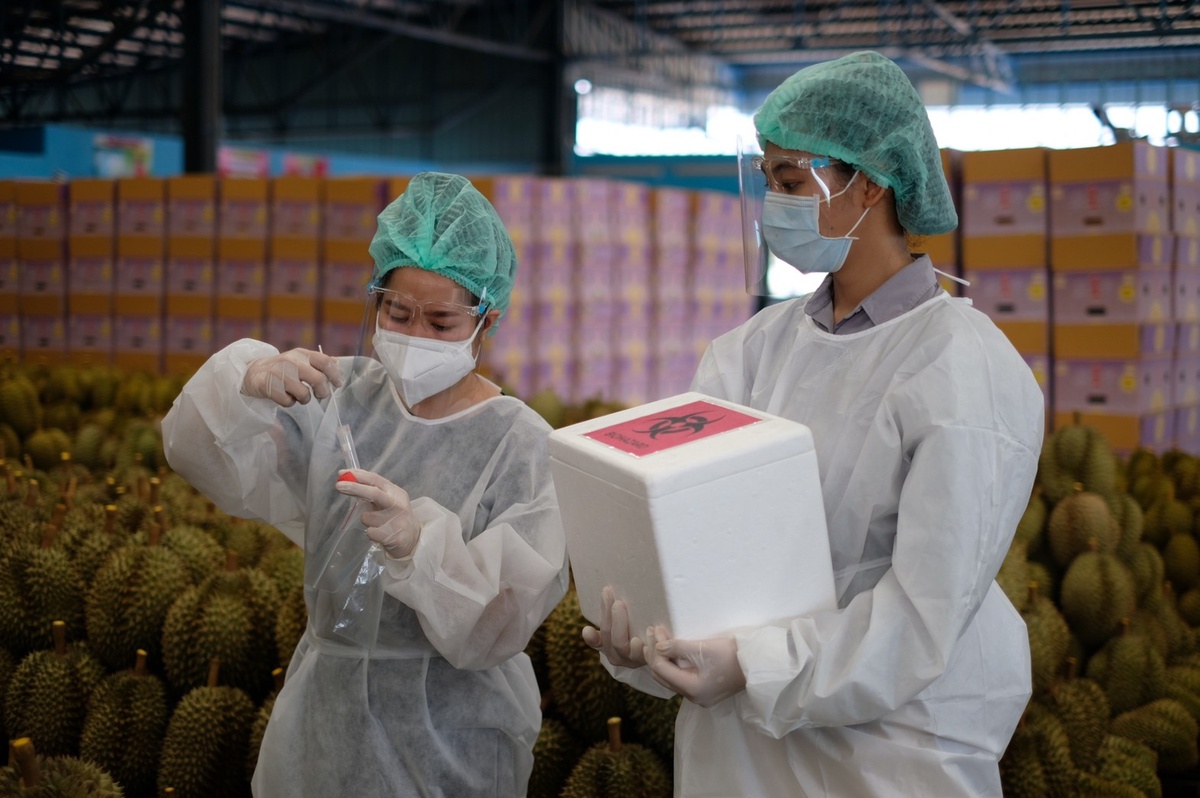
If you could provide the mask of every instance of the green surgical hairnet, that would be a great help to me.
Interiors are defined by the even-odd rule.
[[[899,222],[908,233],[925,236],[946,233],[957,227],[958,219],[941,164],[941,156],[924,107],[912,83],[895,63],[876,52],[859,52],[799,70],[772,91],[754,117],[760,146],[769,141],[780,147],[832,157],[854,166],[877,184],[893,190]]]
[[[405,191],[379,214],[377,231],[368,249],[375,263],[373,282],[380,285],[391,270],[401,267],[418,267],[444,276],[464,287],[503,315],[508,308],[517,264],[515,249],[506,228],[490,202],[463,176],[425,171],[413,177]]]

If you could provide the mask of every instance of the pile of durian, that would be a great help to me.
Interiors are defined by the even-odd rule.
[[[1119,459],[1096,429],[1075,422],[1046,437],[1035,487],[997,580],[1025,620],[1031,649],[1033,696],[1000,764],[1005,796],[1159,798],[1164,782],[1197,767],[1200,708],[1200,547],[1200,459],[1178,450],[1159,454],[1142,450]]]
[[[272,527],[225,516],[164,465],[158,422],[180,389],[180,381],[146,374],[121,374],[109,368],[36,368],[0,364],[0,720],[10,742],[0,774],[0,796],[231,796],[249,796],[249,781],[273,696],[307,619],[302,596],[303,552]]]

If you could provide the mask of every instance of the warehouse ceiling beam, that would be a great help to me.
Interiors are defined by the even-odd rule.
[[[407,22],[351,7],[306,0],[254,0],[245,4],[331,22],[385,31],[409,38],[426,41],[502,57],[528,61],[548,61],[552,58],[549,52],[524,45],[511,44],[447,30],[442,30]]]
[[[304,82],[301,86],[272,104],[272,112],[276,114],[285,114],[301,100],[315,90],[360,64],[396,40],[398,34],[391,32],[385,32],[365,47],[356,48],[346,57],[336,61],[327,57],[322,49],[320,54],[326,66],[318,75]]]

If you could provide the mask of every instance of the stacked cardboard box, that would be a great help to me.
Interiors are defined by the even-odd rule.
[[[501,381],[506,391],[527,399],[535,393],[534,366],[534,351],[538,263],[536,256],[535,240],[537,177],[516,175],[473,177],[471,182],[493,205],[510,235],[516,252],[517,268],[508,309],[501,319],[495,335],[485,340],[481,358],[485,372]]]
[[[0,181],[0,360],[16,360],[20,354],[19,293],[19,272],[17,256],[17,211],[14,180]]]
[[[58,183],[17,182],[15,186],[17,217],[16,253],[19,273],[19,314],[22,357],[27,363],[56,363],[64,360],[66,349],[66,291],[65,282],[66,186]]]
[[[268,183],[265,179],[223,178],[218,184],[219,203],[218,222],[214,349],[219,349],[243,338],[264,339],[268,217]]]
[[[114,336],[113,313],[116,228],[116,189],[113,180],[83,180],[72,181],[68,186],[69,206],[69,233],[67,243],[67,283],[68,291],[67,360],[78,364],[109,363],[113,358]]]
[[[689,271],[693,256],[692,205],[692,192],[683,189],[657,188],[651,193],[651,262],[648,284],[651,297],[651,397],[656,398],[670,396],[687,391],[692,376],[694,352],[691,343],[691,310],[689,306],[690,281]]]
[[[1174,435],[1176,323],[1174,319],[1171,264],[1174,242],[1169,229],[1168,153],[1164,149],[1138,140],[1105,147],[1049,152],[1049,173],[1051,188],[1051,263],[1054,276],[1054,400],[1056,425],[1068,424],[1075,418],[1100,428],[1118,451],[1128,451],[1140,445],[1158,449],[1171,445]]]
[[[314,249],[320,252],[320,328],[309,333],[307,339],[296,344],[315,349],[318,343],[326,354],[353,355],[358,349],[366,297],[366,288],[371,278],[374,263],[369,252],[370,243],[376,231],[378,215],[385,205],[385,193],[389,199],[401,194],[408,180],[399,178],[390,182],[379,178],[338,178],[325,181],[319,204],[310,205],[299,197],[294,198],[296,205],[291,212],[299,224],[312,213],[314,221],[320,220],[320,242]],[[294,335],[298,338],[306,334],[297,324]],[[319,229],[315,223],[310,229]]]
[[[942,272],[959,277],[963,266],[960,255],[962,230],[960,218],[960,226],[954,230],[944,234],[923,238],[920,242],[920,249],[929,256],[935,268]],[[940,152],[942,169],[947,181],[955,208],[962,209],[962,160],[965,153],[955,150],[944,148]],[[952,295],[960,295],[962,287],[959,283],[939,274],[939,283]]]
[[[536,262],[537,280],[534,302],[533,383],[535,390],[552,389],[561,396],[574,399],[576,387],[577,363],[574,359],[574,332],[578,323],[579,294],[575,279],[579,248],[579,226],[575,218],[575,181],[565,178],[542,178],[537,181],[536,200],[538,222],[535,228],[534,250]]]
[[[689,379],[711,341],[746,320],[753,313],[753,298],[746,293],[740,206],[737,195],[714,191],[699,191],[694,194],[693,246],[689,269],[690,347],[692,356],[685,367]]]
[[[963,290],[977,308],[990,316],[1030,366],[1044,391],[1049,398],[1051,305],[1049,281],[1046,152],[1042,149],[1020,149],[994,152],[965,152],[961,159],[961,200],[960,204],[961,256],[964,276],[970,285]]]
[[[617,298],[620,287],[616,278],[617,248],[614,242],[615,235],[614,183],[603,178],[581,178],[573,181],[573,207],[572,222],[578,244],[573,276],[575,307],[570,357],[574,364],[574,384],[569,394],[575,399],[611,397],[616,374],[616,338],[615,333]]]
[[[279,177],[270,181],[271,212],[269,222],[265,331],[266,339],[282,351],[297,347],[316,349],[318,345],[319,266],[321,226],[321,190],[323,181],[316,178],[294,177]]]
[[[167,259],[165,284],[167,321],[164,327],[164,367],[167,372],[187,375],[196,370],[213,351],[216,297],[215,276],[217,248],[217,179],[208,175],[191,175],[167,179]]]
[[[1177,323],[1175,363],[1176,380],[1174,430],[1176,445],[1190,452],[1200,452],[1200,151],[1177,148],[1172,148],[1171,153],[1170,181],[1171,185],[1171,230],[1173,234],[1173,258],[1174,318]]]
[[[616,283],[614,325],[616,364],[611,394],[627,404],[641,404],[651,399],[651,371],[653,364],[653,342],[650,336],[652,306],[650,288],[651,258],[650,188],[643,184],[620,182],[613,186],[613,223],[615,227],[613,238],[617,250],[614,273]]]

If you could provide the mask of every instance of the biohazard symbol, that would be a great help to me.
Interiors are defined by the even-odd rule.
[[[706,426],[721,420],[725,417],[710,418],[700,412],[681,416],[668,416],[657,419],[647,430],[635,430],[640,434],[647,434],[652,440],[662,435],[682,433],[689,435],[699,434]]]

